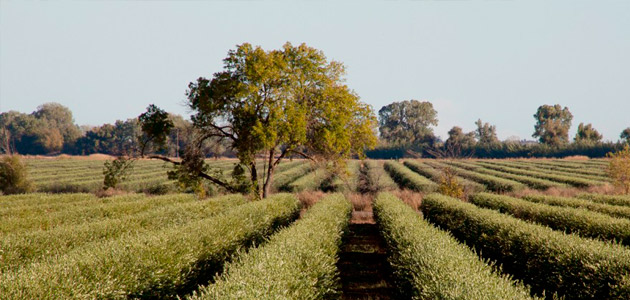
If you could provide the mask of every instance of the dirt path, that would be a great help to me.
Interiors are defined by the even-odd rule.
[[[356,205],[348,232],[344,236],[338,265],[342,286],[342,299],[401,299],[395,296],[394,286],[391,282],[391,272],[388,264],[385,244],[372,217],[371,205],[365,205],[365,199],[360,205]],[[361,209],[356,211],[357,206]]]

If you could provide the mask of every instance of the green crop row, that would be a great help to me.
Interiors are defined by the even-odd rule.
[[[466,246],[459,243],[447,233],[432,226],[407,205],[391,194],[382,193],[377,196],[374,205],[375,215],[377,219],[377,223],[391,252],[389,259],[402,294],[411,299],[501,299],[531,299],[529,292],[523,285],[514,282],[507,276],[495,274],[492,268],[481,260]]]
[[[383,191],[388,190],[395,190],[399,188],[395,181],[391,177],[384,169],[383,163],[381,161],[367,160],[363,163],[365,163],[365,168],[367,168],[367,177],[371,184],[375,190]]]
[[[0,249],[3,249],[0,264],[0,271],[4,271],[18,267],[23,267],[33,261],[59,256],[71,250],[90,243],[112,239],[126,235],[137,234],[168,227],[181,225],[213,215],[231,207],[245,203],[245,197],[241,195],[227,195],[209,200],[199,201],[192,195],[170,195],[152,198],[157,201],[161,198],[179,198],[169,205],[161,201],[163,205],[145,212],[123,216],[118,218],[110,218],[95,222],[89,222],[78,225],[61,226],[47,231],[34,231],[16,234],[7,234],[0,237]]]
[[[326,197],[310,208],[304,217],[291,226],[272,236],[269,242],[262,246],[249,252],[240,259],[228,265],[225,272],[215,283],[200,289],[199,293],[189,299],[211,299],[329,299],[339,296],[339,286],[336,263],[342,234],[347,225],[351,210],[351,204],[340,194],[334,194]]]
[[[314,168],[309,163],[305,163],[293,167],[288,169],[281,173],[274,174],[272,185],[275,190],[282,190],[287,191],[288,184],[305,175],[311,172]]]
[[[421,175],[431,179],[435,182],[439,183],[442,178],[442,174],[439,170],[432,167],[424,164],[418,161],[404,161],[404,165],[413,171]],[[456,178],[458,183],[462,185],[466,191],[473,192],[480,192],[486,190],[485,185],[457,176]]]
[[[512,167],[503,165],[499,165],[497,162],[489,163],[483,162],[479,162],[479,164],[487,168],[493,169],[498,171],[520,175],[532,176],[533,177],[546,179],[554,181],[569,184],[578,187],[586,187],[600,185],[605,183],[602,181],[598,181],[570,176],[561,175],[553,174],[549,172],[541,171],[536,171],[526,170],[522,168]]]
[[[414,191],[427,192],[435,191],[437,188],[437,184],[413,171],[406,167],[402,164],[398,162],[394,161],[388,161],[383,164],[385,169],[390,175],[395,182],[397,182],[400,187],[406,188]]]
[[[530,202],[543,203],[549,205],[567,207],[582,208],[616,217],[625,218],[630,219],[630,207],[621,206],[604,204],[591,201],[584,199],[548,196],[540,195],[529,195],[522,198]]]
[[[630,272],[630,250],[621,245],[583,238],[556,231],[544,226],[532,224],[492,210],[479,208],[472,204],[434,193],[424,198],[421,207],[423,214],[430,221],[440,227],[449,230],[458,240],[463,241],[484,257],[501,264],[502,270],[529,285],[535,294],[542,295],[544,291],[548,296],[555,293],[568,299],[630,299],[630,282],[627,277]]]
[[[507,213],[517,218],[547,226],[551,228],[569,233],[574,233],[581,236],[591,238],[598,238],[604,240],[616,241],[626,245],[630,245],[630,220],[621,218],[615,218],[608,215],[587,210],[569,207],[560,207],[530,202],[516,198],[506,196],[484,193],[480,193],[471,197],[471,203],[481,207],[497,210],[503,213]]]
[[[156,198],[151,198],[140,195],[125,195],[114,197],[101,199],[97,198],[90,202],[84,203],[69,203],[67,208],[53,212],[42,214],[34,207],[28,207],[21,211],[14,211],[11,216],[3,217],[0,227],[0,233],[14,233],[25,232],[31,230],[49,230],[58,226],[67,225],[75,225],[87,222],[92,222],[109,218],[125,216],[145,211],[149,209],[176,202],[182,200],[176,197]]]
[[[591,194],[581,194],[576,196],[577,198],[586,199],[594,202],[620,206],[630,206],[630,195],[611,195]]]
[[[203,219],[186,224],[145,234],[98,243],[72,251],[61,257],[32,264],[25,268],[3,273],[0,279],[0,293],[3,299],[168,299],[191,292],[200,284],[206,282],[216,271],[221,269],[225,261],[241,249],[253,243],[259,243],[279,227],[286,225],[297,217],[299,203],[293,195],[277,194],[265,200],[253,202],[231,209],[220,215]]]
[[[489,169],[482,167],[472,163],[456,162],[451,162],[447,163],[463,168],[476,172],[486,174],[516,181],[525,184],[531,188],[544,190],[553,187],[566,187],[566,184],[564,184],[544,179],[537,178],[529,176],[507,173]]]
[[[284,190],[291,192],[299,192],[307,190],[318,190],[322,184],[331,174],[324,168],[318,168],[309,173],[306,174],[287,184]]]
[[[510,192],[525,189],[525,185],[519,182],[491,175],[479,173],[472,171],[467,170],[457,167],[452,167],[458,175],[477,182],[483,184],[490,190],[496,192]],[[448,166],[447,164],[439,162],[435,162],[431,161],[426,163],[437,168],[443,168]]]
[[[572,171],[553,169],[547,169],[538,165],[530,164],[532,163],[505,161],[500,161],[495,163],[510,167],[519,168],[539,172],[543,172],[554,175],[574,177],[588,180],[603,181],[607,181],[607,176],[603,175],[583,174],[578,172]]]

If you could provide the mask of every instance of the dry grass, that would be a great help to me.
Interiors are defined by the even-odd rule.
[[[419,206],[421,205],[424,194],[404,189],[405,190],[400,190],[392,191],[392,195],[393,194],[399,198],[408,205],[414,209],[414,210],[419,211]]]
[[[352,213],[352,217],[350,222],[356,224],[364,224],[369,223],[371,224],[375,222],[373,216],[372,204],[373,200],[373,195],[367,194],[352,193],[345,196],[351,203],[353,207]]]
[[[318,190],[316,191],[303,191],[296,194],[297,197],[301,204],[300,217],[301,218],[304,213],[312,206],[320,200],[325,194],[324,192]]]
[[[97,197],[102,198],[115,196],[122,195],[130,194],[130,192],[123,190],[111,188],[110,188],[106,190],[99,189],[94,193]]]

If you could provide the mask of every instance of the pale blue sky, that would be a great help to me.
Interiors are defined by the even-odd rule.
[[[574,116],[571,138],[580,122],[590,122],[609,140],[617,140],[621,131],[630,125],[630,1],[396,1],[390,2],[286,1],[14,1],[0,0],[0,111],[16,110],[29,113],[45,102],[58,102],[72,109],[77,124],[98,125],[137,116],[150,102],[172,112],[188,115],[183,104],[187,84],[200,76],[209,77],[221,68],[226,52],[237,44],[248,42],[269,49],[279,48],[287,41],[297,44],[304,42],[323,51],[329,58],[341,61],[347,66],[347,84],[377,110],[390,102],[411,99],[431,101],[438,111],[439,125],[435,132],[443,138],[454,124],[471,131],[477,118],[496,125],[501,139],[513,136],[531,139],[534,123],[533,115],[539,105],[558,103],[569,107]]]

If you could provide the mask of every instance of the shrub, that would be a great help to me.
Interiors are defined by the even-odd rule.
[[[410,189],[415,191],[424,192],[429,192],[437,190],[437,185],[430,180],[414,172],[402,164],[398,162],[392,161],[388,161],[383,164],[385,169],[399,186]]]
[[[324,198],[307,211],[304,217],[288,228],[271,237],[270,241],[261,247],[251,251],[226,267],[225,273],[218,278],[215,283],[203,288],[189,299],[329,299],[339,295],[340,284],[337,279],[337,255],[341,241],[341,236],[348,222],[352,205],[340,194],[334,194]]]
[[[630,194],[630,145],[626,144],[623,149],[613,153],[608,153],[607,156],[611,159],[608,166],[607,170],[608,174],[612,181],[614,186],[618,188],[625,194]]]
[[[630,218],[630,207],[604,204],[591,201],[584,199],[548,196],[540,195],[529,195],[522,198],[528,201],[556,206],[561,206],[578,208],[582,208],[616,217],[625,218]]]
[[[611,195],[589,194],[580,194],[576,196],[577,198],[586,199],[594,202],[620,206],[630,206],[630,196]]]
[[[486,174],[483,174],[455,167],[454,169],[458,175],[477,182],[484,184],[489,190],[497,192],[510,192],[517,191],[525,189],[526,186],[520,182]],[[436,162],[428,162],[430,165],[438,168],[442,168],[446,166],[445,164]]]
[[[11,194],[26,193],[32,191],[32,184],[28,178],[27,168],[25,164],[21,161],[20,157],[16,155],[4,156],[0,161],[0,191],[4,194]]]
[[[530,299],[528,290],[520,284],[511,281],[509,277],[495,274],[491,266],[487,265],[472,251],[466,246],[459,243],[447,233],[432,226],[407,205],[390,193],[382,193],[377,196],[374,206],[377,223],[391,252],[389,260],[395,271],[396,280],[406,298],[419,299]]]
[[[484,193],[480,193],[473,196],[470,200],[475,205],[496,210],[513,215],[517,218],[530,221],[569,233],[574,233],[584,237],[595,238],[620,242],[626,245],[630,245],[630,220],[626,219],[616,218],[603,214],[582,209],[567,207],[558,207],[534,203],[511,197]]]
[[[246,204],[229,210],[220,215],[195,221],[182,226],[177,226],[144,234],[98,243],[91,244],[76,251],[10,272],[4,272],[0,278],[0,293],[4,300],[19,299],[173,299],[180,295],[190,292],[223,267],[224,262],[238,252],[254,243],[259,243],[280,227],[288,224],[297,217],[299,210],[299,203],[293,195],[277,194],[267,199]]]
[[[103,185],[103,189],[116,188],[120,182],[127,180],[129,173],[132,171],[135,160],[131,159],[122,156],[118,156],[115,160],[111,161],[107,161],[104,163],[103,172],[104,178]]]
[[[433,223],[451,232],[458,240],[466,242],[485,258],[501,263],[503,271],[531,286],[533,293],[540,295],[545,291],[549,294],[555,293],[568,299],[630,299],[630,282],[627,277],[630,272],[630,250],[621,245],[578,237],[553,230],[548,227],[532,224],[492,210],[479,208],[472,204],[438,194],[432,194],[424,198],[421,206],[424,216]]]

